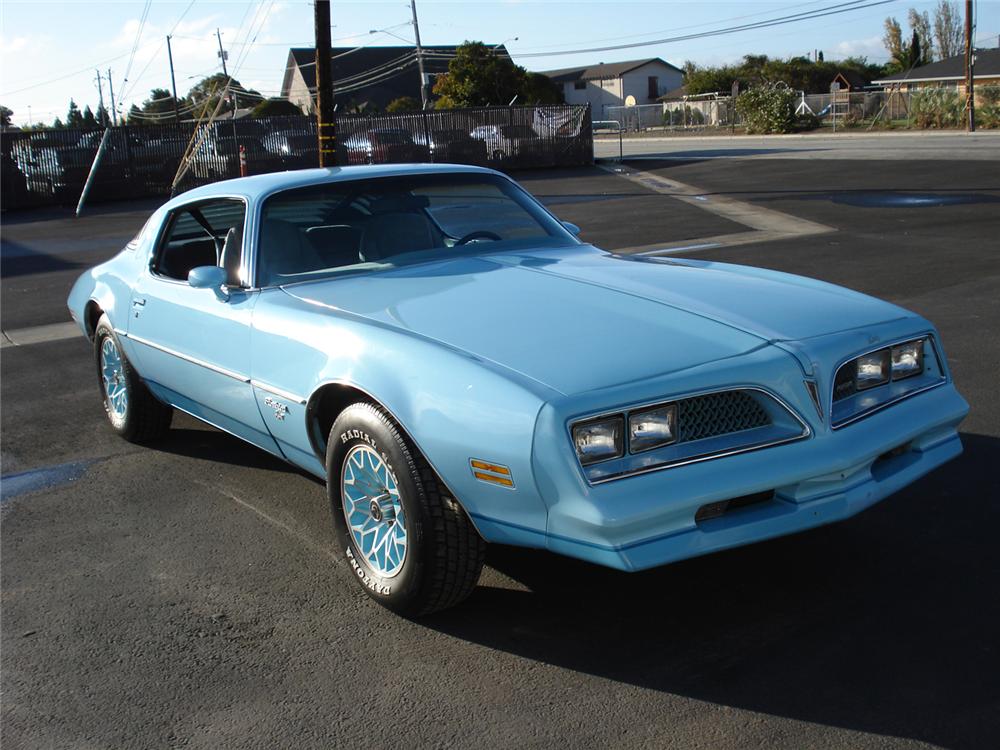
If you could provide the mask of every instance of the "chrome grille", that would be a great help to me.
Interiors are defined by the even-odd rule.
[[[682,443],[771,425],[771,419],[755,398],[743,391],[731,390],[684,399],[677,402],[678,443]]]

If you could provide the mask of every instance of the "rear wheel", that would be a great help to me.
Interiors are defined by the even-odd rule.
[[[353,576],[372,599],[404,616],[416,616],[451,607],[466,598],[476,586],[483,564],[485,545],[461,506],[450,496],[428,464],[386,413],[370,403],[356,403],[344,410],[334,424],[329,437],[327,456],[327,485],[337,536]]]
[[[106,413],[112,428],[118,435],[131,442],[141,443],[151,441],[161,437],[170,425],[173,410],[156,399],[141,380],[124,355],[106,313],[100,319],[95,329],[94,346],[98,378]]]

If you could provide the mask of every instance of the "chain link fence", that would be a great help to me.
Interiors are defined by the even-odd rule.
[[[337,118],[337,162],[342,165],[378,163],[462,163],[508,169],[585,165],[593,162],[593,136],[589,106],[565,105],[560,106],[486,108],[379,115],[342,115]],[[111,127],[86,200],[100,202],[166,195],[220,179],[318,166],[318,150],[315,119],[303,116],[217,121],[209,125],[120,126]],[[4,209],[49,205],[74,205],[79,199],[104,135],[104,130],[0,131],[0,196]],[[183,176],[174,184],[180,170]]]
[[[811,94],[797,93],[795,114],[804,118],[815,117],[818,124],[825,126],[850,127],[893,124],[920,128],[933,127],[959,127],[963,125],[964,93],[954,86],[906,91],[897,90]],[[710,98],[670,101],[652,105],[607,107],[607,119],[619,122],[626,133],[650,130],[694,130],[716,127],[740,127],[743,123],[729,95]],[[977,86],[977,125],[984,127],[1000,127],[1000,85]]]

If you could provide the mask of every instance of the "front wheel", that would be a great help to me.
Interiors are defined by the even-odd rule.
[[[466,598],[476,586],[483,564],[485,545],[464,510],[442,485],[431,468],[383,409],[361,401],[346,408],[336,420],[329,436],[326,465],[328,494],[339,541],[353,576],[372,599],[403,616],[416,616],[451,607]]]
[[[94,348],[99,385],[102,393],[105,411],[112,428],[118,435],[131,442],[142,443],[151,441],[162,436],[171,425],[172,409],[158,401],[148,390],[123,353],[107,315],[102,315],[95,329]]]

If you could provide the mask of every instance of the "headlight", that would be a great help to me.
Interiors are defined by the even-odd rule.
[[[856,361],[856,386],[858,390],[862,390],[887,383],[890,375],[890,349],[884,349],[859,357]]]
[[[897,380],[913,376],[923,372],[923,357],[924,341],[921,339],[894,346],[891,351],[891,363],[892,379]]]
[[[636,453],[648,450],[674,442],[676,438],[676,407],[673,403],[629,415],[629,447],[631,452]]]
[[[583,466],[599,461],[623,456],[623,418],[620,414],[609,418],[602,418],[574,425],[572,429],[573,439],[578,456]]]

